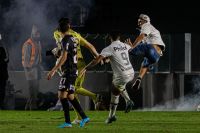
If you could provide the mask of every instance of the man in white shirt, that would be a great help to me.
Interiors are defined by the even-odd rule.
[[[110,38],[112,43],[107,47],[103,49],[100,55],[89,64],[86,66],[87,67],[80,72],[83,73],[88,69],[91,67],[95,66],[97,64],[102,60],[106,58],[109,58],[113,72],[113,80],[112,82],[113,86],[111,90],[111,94],[110,111],[108,118],[105,122],[107,123],[105,124],[113,123],[111,122],[116,121],[115,113],[119,102],[119,95],[122,95],[126,102],[126,106],[125,113],[127,113],[131,110],[134,105],[132,100],[130,100],[129,96],[125,88],[126,84],[134,78],[134,71],[129,59],[128,52],[128,51],[131,47],[127,44],[123,43],[119,40],[120,38],[119,33],[116,31],[115,31],[110,34]]]
[[[132,47],[129,51],[129,54],[132,56],[143,55],[144,57],[139,73],[139,75],[135,81],[133,83],[133,79],[130,83],[131,85],[130,87],[133,89],[138,90],[140,87],[141,81],[144,76],[148,70],[148,69],[152,67],[153,64],[157,63],[162,55],[162,53],[165,49],[165,45],[162,39],[159,31],[152,25],[151,25],[149,16],[148,16],[144,14],[140,14],[138,21],[138,26],[142,29],[140,30],[140,34],[135,40],[133,44],[128,38],[126,42]]]

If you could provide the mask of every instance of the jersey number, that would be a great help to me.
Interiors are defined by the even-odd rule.
[[[61,78],[60,83],[62,85],[64,85],[66,80],[66,78]]]
[[[129,58],[125,52],[122,52],[121,55],[122,59],[125,61],[124,64],[125,65],[129,65],[130,64],[129,59]]]
[[[78,60],[77,62],[77,48],[74,48],[74,52],[75,54],[73,59],[75,64],[77,64]]]
[[[74,64],[77,64],[78,60],[77,62],[77,45],[78,45],[75,37],[71,37],[72,40],[74,44],[74,57],[73,58]]]

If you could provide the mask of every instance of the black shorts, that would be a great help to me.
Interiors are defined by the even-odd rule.
[[[75,86],[74,88],[75,85],[76,77],[71,77],[65,76],[67,77],[63,76],[60,81],[59,85],[59,89],[57,90],[62,91],[66,91],[70,94],[73,94],[75,91]]]

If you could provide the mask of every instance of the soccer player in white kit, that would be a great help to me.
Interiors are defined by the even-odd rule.
[[[138,25],[141,29],[140,30],[140,34],[135,40],[133,43],[128,38],[126,42],[132,47],[129,51],[130,56],[132,56],[143,55],[144,57],[140,70],[139,75],[135,81],[133,80],[129,83],[131,83],[131,88],[137,90],[140,88],[141,81],[144,76],[148,70],[148,69],[152,67],[153,64],[157,63],[162,55],[162,53],[165,49],[165,45],[162,39],[159,31],[152,25],[151,25],[149,16],[148,16],[144,14],[140,14],[138,21]]]
[[[120,38],[119,32],[115,31],[110,34],[111,44],[105,48],[104,48],[99,56],[86,66],[87,67],[80,72],[83,73],[88,69],[94,66],[100,62],[102,60],[106,58],[109,58],[113,72],[113,80],[112,82],[113,86],[111,92],[110,110],[108,118],[105,122],[107,124],[111,123],[114,121],[116,121],[116,117],[115,115],[118,103],[119,103],[119,97],[120,95],[124,98],[126,102],[126,106],[125,113],[127,113],[131,110],[134,105],[133,101],[131,100],[130,99],[128,94],[125,88],[127,82],[131,81],[134,77],[134,70],[130,62],[129,58],[128,51],[131,47],[127,44],[123,43],[119,40]]]

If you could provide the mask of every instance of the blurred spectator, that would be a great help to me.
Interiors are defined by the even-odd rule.
[[[39,87],[39,81],[41,78],[41,61],[42,63],[41,53],[40,34],[40,33],[37,26],[35,25],[34,24],[32,28],[31,37],[23,44],[22,51],[22,64],[24,68],[26,78],[28,81],[29,89],[29,93],[30,95],[27,101],[25,108],[25,110],[35,110],[38,108],[37,106]]]
[[[0,33],[0,109],[4,109],[4,103],[5,95],[6,83],[8,79],[8,74],[7,65],[9,61],[7,52],[2,39],[2,35]]]

